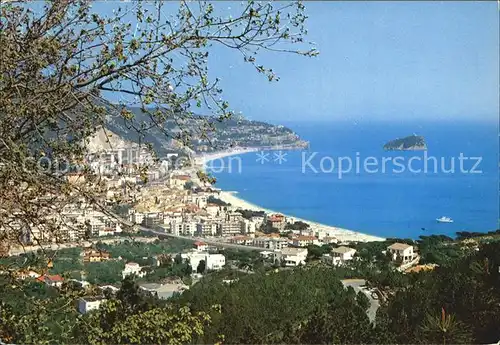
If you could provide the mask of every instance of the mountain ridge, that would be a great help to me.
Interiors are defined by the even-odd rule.
[[[105,119],[103,126],[96,126],[96,131],[86,142],[91,152],[121,148],[129,148],[136,147],[141,143],[150,143],[152,147],[160,157],[170,153],[178,153],[188,155],[195,153],[210,152],[228,149],[235,146],[246,147],[263,147],[284,146],[300,148],[308,147],[308,142],[303,140],[290,128],[280,125],[275,125],[260,121],[249,120],[240,115],[236,117],[220,121],[217,117],[205,115],[182,115],[170,116],[166,115],[165,125],[162,129],[155,126],[139,131],[132,127],[132,122],[124,118],[118,111],[124,108],[132,114],[133,122],[135,126],[140,128],[141,124],[151,123],[150,115],[137,107],[123,107],[107,104],[108,114]]]

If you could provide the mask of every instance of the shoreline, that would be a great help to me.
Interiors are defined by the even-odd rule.
[[[197,154],[195,157],[195,165],[201,165],[204,169],[206,168],[205,164],[211,161],[237,155],[253,152],[257,152],[262,149],[256,148],[235,148],[233,149],[225,150],[212,153],[202,154]]]
[[[221,190],[218,198],[236,208],[247,209],[257,211],[263,211],[267,213],[277,213],[282,214],[287,218],[308,223],[315,232],[327,232],[331,234],[339,240],[339,242],[361,242],[382,241],[386,238],[367,234],[335,226],[328,225],[297,217],[292,215],[287,215],[281,212],[264,208],[258,205],[254,204],[235,195],[239,191],[225,191]],[[259,151],[262,149],[256,148],[251,148],[237,149],[227,150],[195,157],[195,161],[205,172],[206,164],[210,161],[236,155]]]
[[[298,217],[273,210],[267,209],[247,201],[235,195],[238,191],[221,191],[219,194],[219,198],[225,202],[230,203],[233,207],[258,211],[263,211],[267,213],[276,213],[283,214],[288,219],[293,219],[293,221],[301,221],[309,224],[311,228],[316,232],[328,232],[341,242],[360,242],[383,241],[385,238],[362,233],[347,229],[320,223]]]

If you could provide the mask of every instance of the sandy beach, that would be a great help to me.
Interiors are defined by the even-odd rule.
[[[228,150],[220,151],[212,153],[200,154],[195,157],[195,163],[203,167],[210,161],[221,159],[226,157],[238,155],[247,153],[252,152],[256,152],[260,150],[256,148],[234,148]]]
[[[310,224],[311,228],[319,232],[327,232],[334,235],[339,241],[344,242],[357,241],[357,242],[380,241],[386,240],[384,238],[370,235],[334,226],[327,225],[296,217],[292,215],[288,215],[284,214],[286,217],[295,221],[302,221]],[[281,213],[276,211],[263,208],[238,197],[236,191],[221,191],[219,195],[220,199],[228,203],[237,208],[254,210],[259,211],[263,211],[267,213]],[[234,149],[201,155],[200,155],[195,158],[196,164],[199,164],[202,168],[206,168],[206,163],[212,160],[221,159],[227,157],[246,153],[260,151],[256,148],[234,148]]]
[[[347,242],[354,241],[358,242],[381,241],[385,240],[384,238],[365,234],[350,230],[333,226],[327,225],[296,217],[292,215],[288,215],[284,214],[288,219],[292,219],[295,221],[300,221],[308,223],[314,231],[321,232],[328,232],[342,242]],[[251,203],[236,196],[237,192],[222,191],[219,195],[220,199],[228,203],[237,208],[254,210],[259,211],[263,211],[267,213],[283,213],[263,208],[257,205]]]

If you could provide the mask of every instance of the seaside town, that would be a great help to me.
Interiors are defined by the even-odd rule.
[[[142,266],[138,263],[112,257],[109,251],[99,250],[99,245],[117,245],[131,239],[140,243],[153,243],[159,239],[188,241],[181,252],[167,255],[172,262],[178,254],[182,263],[186,262],[194,278],[200,278],[200,273],[221,270],[227,265],[225,251],[230,250],[256,251],[269,266],[286,268],[306,265],[309,255],[308,248],[329,248],[321,257],[321,262],[331,266],[341,266],[355,258],[356,249],[348,246],[352,243],[385,240],[380,238],[336,227],[311,222],[260,208],[236,197],[233,193],[216,188],[210,175],[205,170],[207,163],[212,160],[253,151],[254,149],[237,147],[210,154],[199,154],[178,166],[175,161],[180,155],[172,152],[164,160],[148,166],[146,180],[137,168],[138,164],[124,164],[117,159],[134,146],[112,133],[101,131],[94,135],[88,145],[91,151],[87,156],[91,170],[105,181],[105,195],[107,204],[114,204],[113,212],[106,212],[84,202],[83,198],[67,205],[53,217],[58,227],[57,232],[46,230],[41,226],[24,227],[13,219],[12,226],[20,230],[20,245],[3,248],[3,256],[24,254],[31,251],[79,248],[82,262],[97,265],[116,260],[123,261],[124,266],[118,278],[123,279],[128,275],[144,278],[165,260],[165,253],[143,258],[151,265]],[[154,282],[141,285],[144,290],[168,297],[189,287],[179,279],[169,280],[167,284],[159,284],[166,277],[156,276]],[[393,259],[400,261],[400,269],[405,269],[419,262],[410,245],[395,243],[386,249]],[[53,287],[60,287],[64,279],[59,275],[41,274],[28,270],[21,273],[20,278],[30,277]],[[141,164],[153,162],[152,153],[145,148],[135,153]],[[81,172],[66,173],[67,180],[73,184],[84,183],[86,176]],[[80,311],[86,312],[98,306],[101,299],[92,298],[78,307]],[[84,286],[91,284],[78,273],[78,279],[72,279]],[[52,270],[57,260],[50,259],[47,263]],[[113,138],[114,149],[103,137]],[[103,288],[117,290],[116,286],[105,284]]]
[[[67,205],[54,216],[58,226],[57,232],[34,226],[24,228],[14,221],[12,226],[20,229],[19,246],[2,247],[4,257],[14,257],[42,249],[54,252],[55,258],[46,258],[49,271],[61,273],[51,274],[28,269],[19,272],[18,279],[30,278],[59,289],[66,280],[86,288],[93,284],[103,291],[117,292],[122,280],[130,276],[140,280],[140,290],[161,298],[169,298],[188,289],[205,274],[226,269],[251,271],[256,263],[262,267],[286,269],[320,263],[326,267],[347,267],[359,258],[357,249],[365,243],[382,242],[386,244],[385,239],[349,230],[308,221],[261,208],[236,197],[234,193],[217,188],[214,180],[206,170],[207,162],[253,151],[254,148],[234,148],[210,154],[200,154],[175,165],[180,154],[170,153],[166,159],[153,164],[152,153],[145,149],[135,152],[143,164],[149,163],[146,177],[137,168],[138,164],[123,164],[117,157],[133,147],[115,134],[106,134],[114,139],[115,149],[102,144],[103,133],[97,133],[89,146],[96,152],[88,153],[88,162],[94,173],[104,178],[106,201],[113,211],[106,212],[84,202],[83,198]],[[419,265],[420,256],[415,245],[390,241],[378,253],[392,260],[395,269],[401,272],[432,270],[436,264]],[[102,294],[81,297],[77,307],[79,313],[86,313],[97,308],[107,298]],[[375,307],[384,296],[382,291],[364,288]],[[85,173],[71,172],[65,176],[74,185],[85,181]],[[111,254],[128,251],[131,243],[139,244],[142,248],[135,256]],[[71,259],[73,266],[64,262]]]
[[[500,232],[498,218],[497,124],[498,66],[498,21],[498,5],[488,2],[410,3],[386,2],[160,1],[2,1],[0,85],[0,345],[41,344],[297,344],[500,344]],[[476,161],[481,174],[464,173],[462,160]],[[432,174],[425,164],[433,162],[436,169]],[[425,165],[418,173],[412,162]],[[460,158],[460,173],[455,167],[455,158]]]

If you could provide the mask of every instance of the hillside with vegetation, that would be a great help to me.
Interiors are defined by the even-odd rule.
[[[446,344],[493,343],[500,339],[500,241],[492,240],[472,243],[431,235],[418,241],[420,251],[432,252],[433,256],[442,260],[433,270],[405,273],[394,270],[391,261],[379,251],[385,245],[377,242],[356,245],[359,259],[354,261],[351,266],[335,268],[323,266],[311,255],[306,266],[293,269],[281,269],[260,265],[250,273],[228,269],[207,275],[187,291],[168,300],[161,300],[140,291],[134,281],[128,278],[123,281],[119,292],[110,296],[100,309],[82,316],[75,313],[75,302],[78,297],[91,293],[68,283],[58,290],[28,279],[23,281],[16,280],[4,272],[0,277],[0,339],[13,343],[88,343],[92,344],[123,343],[271,343],[311,344],[342,343],[399,343]],[[347,278],[364,278],[369,286],[380,292],[380,305],[373,323],[366,313],[370,303],[365,295],[344,286],[341,281]],[[250,252],[228,252],[228,258],[249,262],[262,259]]]
[[[146,131],[139,132],[130,127],[129,120],[123,119],[110,105],[110,113],[116,112],[116,115],[107,116],[106,127],[111,133],[130,142],[141,143],[149,143],[160,156],[172,152],[209,152],[229,149],[237,146],[242,147],[263,148],[279,146],[285,148],[308,148],[308,142],[303,140],[290,128],[280,125],[275,125],[260,121],[249,120],[240,115],[222,120],[213,116],[205,116],[189,114],[170,114],[164,111],[160,114],[164,119],[164,128],[150,128]],[[151,114],[155,110],[133,107],[124,108],[136,122],[141,123],[150,120]]]

